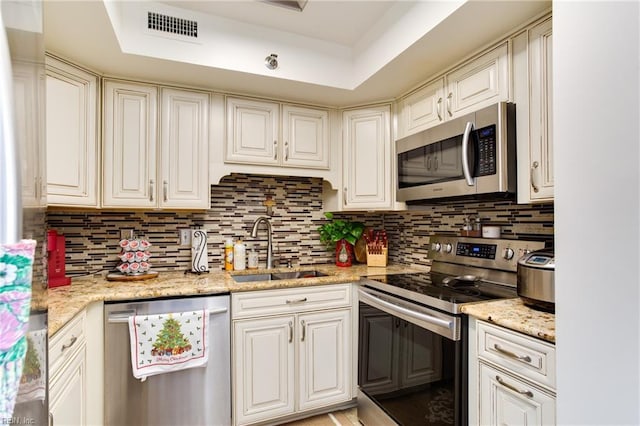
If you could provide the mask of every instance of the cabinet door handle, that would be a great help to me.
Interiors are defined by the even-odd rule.
[[[343,205],[347,205],[347,189],[346,186],[343,190]]]
[[[434,170],[437,171],[438,169],[438,159],[436,155],[434,158]]]
[[[285,147],[285,155],[284,160],[287,161],[288,161],[289,155],[289,149],[288,142],[285,141],[284,145]]]
[[[442,121],[441,107],[442,105],[442,97],[439,97],[437,103],[437,109],[436,107],[437,114],[439,121]]]
[[[149,185],[149,201],[152,202],[154,201],[154,196],[155,188],[154,190],[155,183],[153,179],[151,179]]]
[[[531,360],[530,356],[526,355],[518,355],[508,350],[504,349],[497,344],[494,344],[494,349],[499,352],[511,358],[513,358],[520,361],[527,362],[531,362]]]
[[[274,160],[277,160],[278,156],[277,147],[277,140],[274,140]]]
[[[166,203],[168,200],[168,183],[165,179],[163,182],[163,198]]]
[[[530,398],[534,397],[531,391],[527,390],[521,390],[510,384],[505,382],[500,376],[496,375],[496,379],[499,384],[519,394],[524,395]]]
[[[427,170],[430,170],[431,168],[432,157],[430,156],[428,156],[427,159]]]
[[[70,348],[76,343],[77,339],[77,337],[73,335],[68,344],[66,344],[62,345],[61,349],[61,353],[62,352]]]
[[[292,343],[293,339],[293,324],[291,320],[289,323],[289,343]]]
[[[452,92],[450,92],[447,97],[447,111],[450,117],[452,117],[451,102],[452,96]]]
[[[49,420],[48,424],[49,426],[53,426],[54,424],[54,420],[53,413],[49,412]]]
[[[306,334],[306,324],[304,320],[301,320],[302,332],[301,337],[301,341],[304,342]]]
[[[292,300],[286,300],[286,304],[291,304],[302,303],[307,301],[307,300],[306,296],[305,298]]]
[[[531,168],[531,176],[530,174],[531,181],[531,185],[534,192],[539,192],[539,184],[537,184],[537,176],[539,173],[539,163],[538,161],[534,161]]]

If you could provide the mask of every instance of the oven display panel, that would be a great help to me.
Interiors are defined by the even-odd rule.
[[[457,244],[456,255],[476,258],[489,259],[494,260],[496,255],[497,245],[493,244],[488,244],[470,243],[460,242]]]

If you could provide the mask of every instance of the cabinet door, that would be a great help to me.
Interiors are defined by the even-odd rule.
[[[282,146],[283,152],[282,157],[284,166],[329,169],[329,122],[328,111],[324,110],[300,107],[289,105],[283,105]]]
[[[399,388],[399,376],[398,372],[399,346],[394,329],[400,326],[400,321],[388,314],[360,303],[359,312],[359,346],[358,385],[370,395],[382,394]],[[363,354],[367,357],[362,358]]]
[[[502,425],[506,426],[513,425],[542,425],[546,426],[555,424],[555,398],[523,381],[481,362],[479,366],[480,372],[480,386],[479,424],[484,425]]]
[[[98,175],[100,168],[98,157],[97,111],[98,93],[98,79],[95,75],[47,56],[46,97],[47,202],[52,205],[98,207]]]
[[[405,98],[402,102],[399,135],[401,137],[405,137],[438,124],[445,119],[444,100],[444,78],[440,78]]]
[[[106,81],[104,85],[104,101],[103,207],[154,207],[158,205],[157,194],[156,159],[157,89],[153,86],[114,81]]]
[[[161,135],[161,176],[162,174],[160,207],[185,208],[208,208],[210,203],[210,189],[208,177],[209,155],[208,151],[209,141],[208,135],[209,127],[208,117],[209,113],[209,95],[205,93],[163,88],[162,92]]]
[[[294,346],[294,316],[264,318],[234,322],[234,380],[235,422],[239,425],[270,419],[293,413],[295,408],[295,392],[294,371],[295,367]]]
[[[531,29],[529,33],[529,50],[530,102],[529,108],[530,114],[529,127],[530,159],[530,201],[552,201],[554,196],[553,142],[552,63],[552,20],[548,19]]]
[[[278,145],[279,125],[279,104],[236,98],[227,98],[227,139],[225,161],[254,164],[278,165],[280,161]]]
[[[40,108],[43,104],[41,90],[41,76],[39,67],[29,63],[17,60],[12,63],[13,78],[15,133],[21,164],[21,193],[23,207],[39,207],[47,205],[43,194],[44,181],[44,170],[45,164],[44,141],[42,141],[43,131],[40,126],[45,124],[40,118],[43,112]]]
[[[296,337],[299,342],[299,410],[302,411],[350,400],[351,396],[351,335],[350,331],[351,323],[351,314],[349,309],[330,311],[298,315],[296,326],[297,330]]]
[[[57,426],[82,426],[86,424],[86,360],[85,347],[83,346],[74,356],[50,385],[50,413],[53,418],[53,424]]]
[[[448,118],[459,116],[500,101],[509,100],[509,85],[508,44],[505,43],[446,75],[447,87],[446,109]]]
[[[371,209],[387,209],[392,207],[391,149],[389,124],[390,108],[388,105],[368,109],[344,111],[344,122],[343,191],[343,209],[348,210]]]

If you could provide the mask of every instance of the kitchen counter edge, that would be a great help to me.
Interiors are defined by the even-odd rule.
[[[107,302],[151,299],[182,296],[186,297],[211,295],[237,292],[334,284],[358,281],[362,276],[425,271],[425,268],[412,268],[405,265],[396,264],[385,267],[369,267],[365,265],[357,265],[347,268],[342,268],[330,264],[310,265],[291,268],[276,268],[269,270],[249,270],[233,272],[215,271],[199,275],[183,272],[160,272],[157,278],[141,281],[108,281],[104,274],[72,278],[72,285],[52,288],[48,290],[48,304],[49,316],[48,333],[50,338],[75,316],[90,304],[96,302]],[[245,282],[241,283],[234,280],[232,275],[240,275],[309,270],[312,269],[320,271],[328,275],[319,277],[294,279]]]
[[[462,312],[473,317],[550,342],[555,344],[556,335],[555,328],[555,314],[537,310],[527,306],[523,302],[521,298],[514,298],[475,303],[462,306]]]

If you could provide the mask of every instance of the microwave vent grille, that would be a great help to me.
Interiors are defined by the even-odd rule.
[[[193,20],[189,20],[177,17],[162,14],[154,12],[148,12],[147,29],[178,35],[186,37],[197,38],[198,36],[198,22]]]

